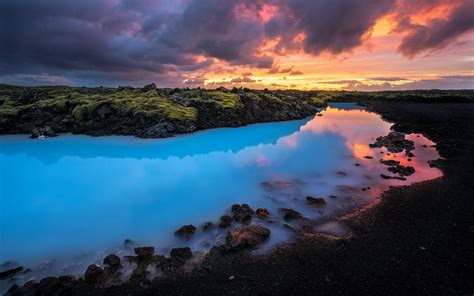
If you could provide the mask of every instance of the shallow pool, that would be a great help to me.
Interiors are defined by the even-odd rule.
[[[391,124],[383,121],[379,115],[368,112],[352,104],[334,104],[316,116],[296,121],[257,124],[238,128],[221,128],[165,139],[142,139],[122,136],[96,137],[73,135],[62,135],[56,138],[32,139],[25,135],[0,136],[0,261],[12,260],[44,270],[43,274],[56,273],[68,273],[83,269],[89,264],[111,252],[120,252],[124,239],[132,239],[140,245],[153,245],[163,252],[172,246],[189,245],[195,250],[204,249],[222,239],[222,233],[200,234],[200,229],[193,239],[184,241],[174,236],[174,231],[182,225],[191,223],[198,226],[207,221],[215,222],[235,203],[247,203],[253,208],[264,207],[270,210],[277,223],[271,224],[272,235],[267,248],[292,236],[291,232],[278,224],[278,208],[284,207],[296,209],[311,219],[338,213],[344,213],[377,201],[381,191],[391,185],[407,184],[441,176],[439,169],[429,167],[427,161],[440,157],[431,141],[420,135],[407,135],[415,144],[414,156],[410,162],[404,154],[390,154],[383,148],[369,148],[375,138],[389,133]],[[380,174],[388,174],[387,167],[378,161],[382,159],[398,159],[403,164],[413,166],[417,171],[405,181],[381,179]],[[308,208],[304,200],[307,195],[325,198],[327,204],[322,211]]]

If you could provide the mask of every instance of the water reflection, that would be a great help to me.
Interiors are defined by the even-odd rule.
[[[408,136],[416,142],[415,157],[410,161],[401,154],[389,154],[383,149],[372,149],[368,146],[377,136],[389,134],[390,125],[375,114],[350,105],[338,105],[328,108],[319,116],[307,120],[262,124],[233,129],[219,129],[171,139],[145,140],[127,137],[103,137],[65,136],[44,140],[30,140],[22,136],[0,137],[1,191],[0,207],[1,243],[0,261],[12,259],[31,264],[49,258],[91,251],[97,259],[126,238],[163,248],[180,245],[189,245],[194,249],[202,249],[220,239],[219,234],[199,234],[190,242],[182,242],[173,236],[173,231],[183,224],[200,224],[207,221],[216,221],[232,203],[247,203],[254,207],[267,207],[278,220],[278,207],[292,207],[311,219],[346,211],[375,201],[381,191],[389,185],[407,184],[440,176],[442,172],[428,166],[427,161],[439,156],[428,139],[418,135]],[[405,181],[381,179],[380,173],[388,174],[386,166],[380,163],[378,159],[396,159],[415,168],[417,172]],[[305,206],[306,195],[322,197],[328,202],[323,211],[315,211]],[[272,225],[271,245],[287,238],[292,234],[277,224]],[[90,263],[90,258],[82,262],[81,268]]]

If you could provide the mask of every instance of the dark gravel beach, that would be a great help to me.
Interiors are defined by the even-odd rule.
[[[382,114],[385,119],[396,123],[395,128],[400,131],[422,133],[437,143],[439,152],[447,160],[442,163],[443,177],[411,186],[393,188],[384,193],[380,203],[343,221],[353,234],[350,239],[332,239],[322,236],[299,237],[291,243],[264,256],[251,256],[247,253],[210,256],[203,266],[189,273],[177,273],[173,276],[154,280],[148,288],[132,283],[103,290],[80,285],[64,290],[70,295],[239,295],[472,295],[474,288],[474,256],[473,249],[474,235],[473,206],[474,188],[472,184],[474,172],[474,103],[397,103],[376,101],[365,104],[369,109]]]

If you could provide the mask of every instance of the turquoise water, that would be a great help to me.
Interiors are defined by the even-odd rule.
[[[173,232],[182,225],[191,223],[198,226],[207,221],[216,221],[234,203],[249,203],[253,208],[267,207],[278,221],[277,208],[292,207],[312,218],[353,209],[376,201],[381,191],[389,185],[406,184],[440,176],[440,171],[428,167],[426,161],[438,158],[435,148],[418,148],[425,144],[434,144],[422,136],[409,135],[416,143],[415,157],[410,164],[418,171],[405,182],[381,179],[379,175],[387,169],[377,161],[384,149],[371,149],[367,146],[374,138],[389,133],[391,125],[377,115],[351,105],[336,105],[323,111],[322,115],[296,121],[258,124],[237,128],[221,128],[165,139],[140,139],[132,137],[93,137],[74,135],[62,135],[56,138],[30,139],[26,135],[0,136],[0,261],[13,260],[32,266],[51,259],[64,258],[55,270],[70,271],[62,265],[73,260],[80,269],[110,252],[119,252],[123,239],[132,239],[141,245],[150,244],[165,252],[167,248],[179,245],[189,245],[196,251],[222,239],[222,232],[206,235],[198,233],[194,239],[184,242],[174,236]],[[304,201],[306,195],[325,197],[328,203],[323,213],[307,208]],[[291,233],[276,224],[272,226],[272,236],[269,246],[291,237]],[[330,199],[330,195],[346,196],[347,198]],[[359,189],[370,185],[372,190],[366,192]],[[390,155],[395,159],[403,159],[402,155]],[[373,155],[374,159],[365,159],[366,155]]]

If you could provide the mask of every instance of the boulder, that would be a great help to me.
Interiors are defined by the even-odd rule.
[[[292,209],[286,208],[281,208],[280,210],[283,214],[285,220],[288,221],[301,219],[303,216],[298,212]]]
[[[393,166],[388,168],[388,171],[393,172],[391,173],[397,174],[401,177],[413,175],[411,174],[415,173],[415,169],[413,167],[409,166],[405,166],[397,165],[398,166]]]
[[[230,226],[232,221],[232,217],[231,217],[227,215],[222,215],[220,219],[219,226],[225,228],[225,227],[229,227]]]
[[[53,137],[58,136],[50,126],[47,125],[42,128],[35,127],[32,131],[32,135],[29,137],[33,138],[46,137]]]
[[[154,255],[155,251],[154,247],[148,246],[146,247],[139,247],[134,249],[135,254],[138,255],[138,260],[141,261],[149,261],[153,260]]]
[[[395,160],[386,160],[380,159],[380,163],[381,163],[388,166],[396,166],[400,164],[400,162]]]
[[[108,255],[108,256],[104,258],[103,263],[105,265],[107,265],[114,269],[118,269],[120,267],[121,259],[117,255],[113,254],[112,255]]]
[[[445,160],[440,158],[439,158],[435,160],[432,160],[428,161],[429,167],[433,168],[434,167],[440,169],[442,169],[445,162]]]
[[[175,235],[188,239],[189,238],[195,233],[196,229],[196,228],[194,225],[190,224],[189,225],[185,225],[175,231]]]
[[[176,130],[176,128],[174,124],[167,122],[163,122],[156,124],[143,130],[138,136],[144,138],[162,138],[169,137],[173,136]]]
[[[309,206],[314,207],[321,207],[327,204],[324,198],[316,198],[311,196],[307,196],[306,198],[306,202]]]
[[[125,239],[123,244],[125,248],[130,248],[136,243],[133,240],[129,239]]]
[[[245,204],[239,205],[240,204],[236,204],[232,205],[231,210],[232,211],[234,220],[238,222],[246,223],[250,222],[254,213],[253,209],[251,209],[249,205]]]
[[[170,254],[170,258],[177,258],[181,259],[186,260],[190,259],[192,256],[192,252],[190,248],[188,247],[183,247],[181,248],[175,248],[171,249]]]
[[[248,225],[232,230],[234,231],[229,232],[225,243],[223,247],[225,251],[235,251],[247,248],[253,248],[265,242],[272,232],[269,229],[257,224]]]
[[[205,231],[209,230],[212,226],[213,228],[213,223],[211,222],[207,222],[202,225],[202,229]]]
[[[270,216],[270,212],[265,208],[259,208],[256,210],[256,214],[258,218],[262,219],[266,219]]]
[[[7,278],[16,274],[24,270],[24,267],[19,265],[18,263],[10,261],[8,261],[0,265],[0,279],[2,279]]]
[[[85,280],[89,282],[95,282],[99,280],[103,273],[103,269],[94,264],[91,265],[89,265],[84,275]]]
[[[402,177],[393,176],[389,176],[384,174],[379,175],[382,177],[380,178],[387,179],[394,179],[403,181],[407,180],[406,178]]]

